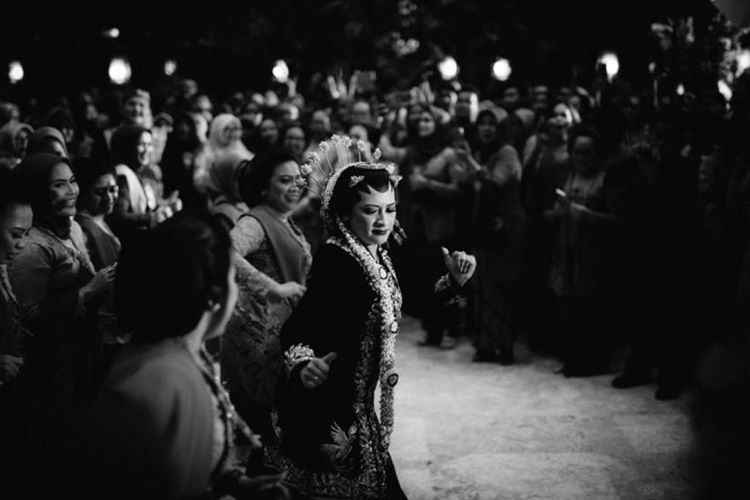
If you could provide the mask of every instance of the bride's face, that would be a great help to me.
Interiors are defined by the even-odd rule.
[[[395,223],[396,215],[395,191],[390,186],[386,192],[380,192],[368,187],[368,192],[360,193],[360,201],[354,205],[349,224],[351,231],[368,247],[381,245],[387,242]]]

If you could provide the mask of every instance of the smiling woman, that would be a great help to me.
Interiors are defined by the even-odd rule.
[[[114,270],[108,267],[96,272],[91,262],[81,227],[73,220],[80,188],[68,159],[44,153],[27,155],[17,168],[21,180],[29,189],[34,217],[27,244],[14,261],[10,269],[10,280],[17,297],[23,324],[34,336],[28,358],[24,364],[24,400],[29,406],[27,427],[30,431],[24,447],[35,457],[26,463],[42,464],[45,470],[56,470],[65,433],[61,431],[71,420],[74,415],[91,401],[96,387],[93,369],[98,359],[99,333],[95,322],[98,300],[111,285],[114,277]],[[43,473],[32,465],[29,471],[32,475]]]
[[[228,324],[222,348],[222,366],[232,399],[239,412],[255,432],[260,433],[266,441],[273,439],[271,411],[283,365],[279,330],[304,292],[306,276],[311,262],[310,245],[290,217],[299,202],[303,185],[299,166],[291,154],[282,150],[273,150],[255,158],[245,166],[240,177],[240,187],[243,199],[250,208],[248,213],[240,217],[230,234],[236,251],[233,259],[238,269],[237,278],[240,290],[238,304]]]
[[[331,169],[322,196],[322,214],[330,237],[317,253],[310,273],[309,288],[282,330],[286,373],[277,402],[280,443],[269,448],[271,462],[288,472],[290,486],[304,495],[314,498],[404,499],[388,450],[393,423],[393,393],[398,380],[394,359],[395,338],[400,326],[401,291],[386,245],[395,228],[396,197],[395,188],[399,179],[392,165],[373,162],[364,143],[347,137],[335,136],[321,145],[321,156],[314,156],[312,169],[320,168],[324,161]],[[442,276],[438,294],[447,299],[471,276],[476,261],[461,251],[444,256],[452,277]],[[380,386],[379,415],[374,400],[375,390]]]
[[[94,267],[97,271],[117,264],[122,245],[104,218],[113,212],[119,190],[114,169],[105,163],[88,158],[77,158],[74,163],[81,191],[78,202],[78,212],[75,219],[81,226],[86,237],[86,244]],[[108,293],[103,297],[98,313],[99,325],[102,335],[107,362],[124,340],[118,328],[114,312],[114,298],[112,293]],[[104,372],[106,366],[102,366],[100,371]]]

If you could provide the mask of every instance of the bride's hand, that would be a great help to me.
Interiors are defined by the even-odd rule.
[[[475,256],[462,251],[455,251],[451,253],[444,247],[441,247],[445,264],[450,274],[460,286],[463,286],[472,276],[476,268],[476,258]]]
[[[309,389],[314,389],[319,387],[325,383],[328,377],[331,363],[337,358],[337,352],[331,352],[321,358],[313,358],[300,372],[301,381],[303,386]]]

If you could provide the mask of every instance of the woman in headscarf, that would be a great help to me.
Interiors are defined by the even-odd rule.
[[[242,126],[239,118],[231,114],[225,113],[218,115],[211,120],[207,146],[196,160],[196,168],[194,172],[194,183],[199,192],[205,192],[210,170],[223,157],[231,153],[238,154],[248,159],[253,159],[253,154],[245,146],[242,140]]]
[[[48,126],[44,126],[34,130],[29,138],[27,152],[29,154],[40,152],[51,154],[67,158],[69,157],[66,141],[61,131],[54,127]]]
[[[416,289],[411,296],[421,302],[406,305],[421,320],[426,336],[422,344],[440,346],[451,318],[443,306],[434,302],[430,291],[443,266],[439,250],[441,246],[454,246],[457,229],[457,214],[459,208],[468,195],[468,185],[463,183],[455,168],[454,153],[449,143],[447,131],[439,125],[435,114],[431,107],[423,105],[420,112],[415,141],[408,149],[406,158],[400,172],[405,178],[401,192],[411,205],[409,213],[401,212],[406,219],[407,246],[409,247],[414,281],[411,285]],[[455,330],[451,329],[450,339],[446,339],[445,347],[452,347],[455,343]]]
[[[27,156],[17,168],[22,182],[29,188],[33,213],[33,224],[27,243],[10,268],[10,279],[20,307],[23,324],[34,336],[29,358],[25,363],[27,390],[26,397],[30,406],[30,425],[32,440],[28,447],[34,458],[27,463],[32,477],[53,475],[59,470],[62,442],[67,424],[92,401],[95,389],[93,367],[98,355],[99,337],[95,322],[97,301],[111,286],[114,276],[114,267],[107,267],[96,272],[89,257],[82,229],[74,219],[79,189],[69,159],[44,153],[35,153]],[[28,498],[37,498],[31,493]]]
[[[240,217],[249,210],[247,204],[242,200],[239,181],[241,173],[250,160],[239,154],[232,153],[225,156],[216,163],[210,172],[207,186],[207,190],[211,199],[210,213],[214,215],[229,232],[234,227]]]
[[[11,122],[0,128],[0,165],[12,168],[18,165],[27,152],[29,139],[33,132],[33,128],[29,124],[18,122]]]
[[[474,362],[499,362],[505,365],[512,364],[515,360],[513,350],[518,331],[517,303],[519,281],[521,277],[525,258],[525,214],[521,203],[520,190],[522,168],[518,152],[513,145],[512,121],[516,119],[509,115],[498,121],[498,115],[490,108],[479,113],[476,124],[476,149],[472,158],[476,193],[472,221],[472,243],[479,263],[475,287],[474,307],[476,328]]]
[[[474,126],[468,133],[472,156],[479,165],[487,166],[489,158],[494,155],[502,145],[500,136],[498,133],[498,124],[502,121],[501,112],[501,108],[485,108],[479,112]]]

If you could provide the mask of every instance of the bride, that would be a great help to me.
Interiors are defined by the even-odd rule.
[[[278,400],[279,447],[268,451],[274,465],[287,471],[289,487],[304,495],[329,498],[406,498],[400,487],[388,449],[393,423],[393,392],[398,380],[394,360],[394,349],[402,299],[397,277],[386,248],[396,220],[395,187],[398,181],[392,165],[380,163],[377,151],[371,159],[363,146],[347,137],[335,136],[321,145],[321,155],[313,158],[308,168],[326,168],[329,174],[322,198],[322,214],[330,237],[315,256],[306,293],[281,331],[287,372]],[[448,272],[437,282],[435,292],[446,300],[452,298],[472,275],[476,266],[476,258],[463,252],[442,250]],[[375,390],[380,385],[379,415],[376,411]]]

